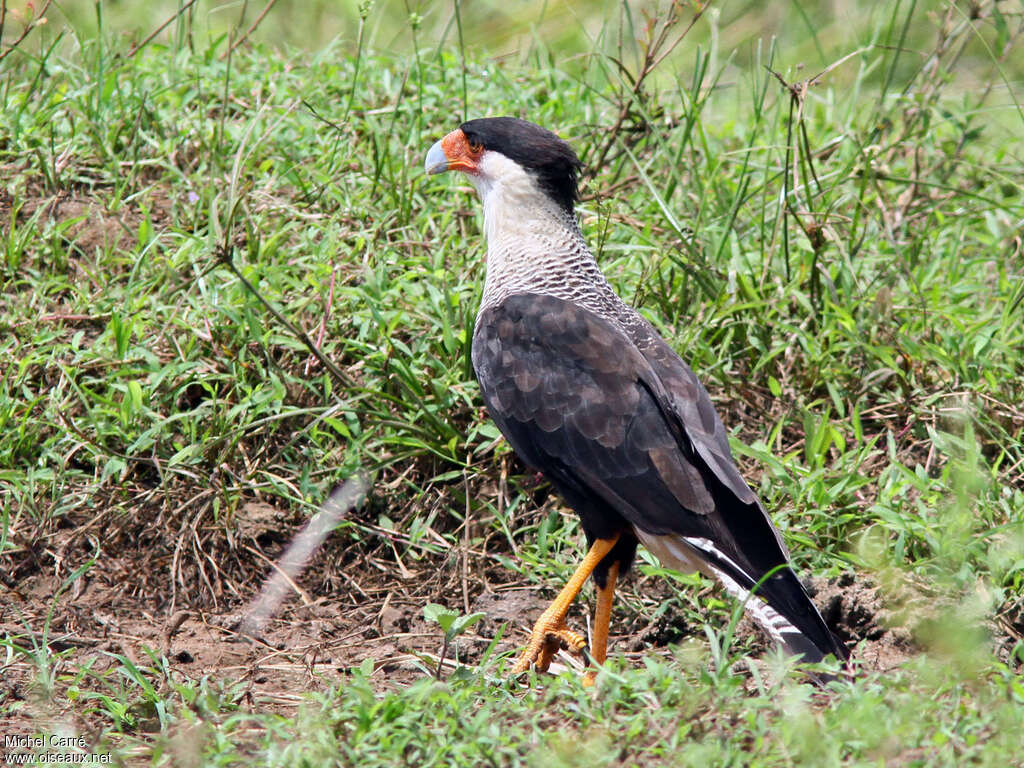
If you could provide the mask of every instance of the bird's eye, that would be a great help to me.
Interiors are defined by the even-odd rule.
[[[472,154],[478,154],[483,151],[483,145],[481,141],[474,139],[470,139],[468,143],[469,149]]]

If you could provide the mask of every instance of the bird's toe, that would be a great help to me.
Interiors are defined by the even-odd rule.
[[[575,654],[582,655],[587,647],[587,641],[582,635],[568,628],[564,623],[564,619],[542,615],[535,625],[529,642],[510,673],[514,676],[524,673],[532,667],[541,672],[547,671],[557,652],[563,647]]]

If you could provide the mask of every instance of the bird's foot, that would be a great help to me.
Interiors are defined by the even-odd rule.
[[[563,645],[572,653],[582,655],[587,646],[587,641],[583,636],[567,627],[563,617],[545,611],[534,625],[529,642],[510,673],[514,676],[526,672],[533,665],[539,672],[546,672],[556,654]]]

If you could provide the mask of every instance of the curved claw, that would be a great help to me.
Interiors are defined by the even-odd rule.
[[[542,645],[537,655],[536,659],[527,659],[525,650],[516,665],[517,670],[522,667],[524,672],[532,662],[538,672],[546,672],[561,646],[561,641],[556,637],[552,636],[547,638]]]
[[[546,611],[537,621],[532,631],[530,640],[511,671],[511,675],[518,675],[528,670],[532,665],[540,672],[546,671],[557,652],[564,645],[569,651],[578,655],[582,655],[587,646],[587,641],[583,636],[567,627],[563,619],[552,615]]]
[[[510,675],[518,675],[528,670],[532,664],[540,671],[546,671],[555,655],[563,643],[572,652],[581,655],[588,644],[583,636],[569,629],[564,622],[571,603],[579,593],[584,583],[604,557],[612,550],[619,538],[617,533],[613,539],[595,539],[584,559],[554,601],[541,615],[534,626],[529,643],[511,671]],[[603,622],[605,626],[603,632],[594,637],[599,642],[595,647],[597,663],[603,662],[607,639],[607,614],[609,610],[617,566],[617,562],[608,570],[611,575],[611,585],[598,591],[602,594],[607,593]]]

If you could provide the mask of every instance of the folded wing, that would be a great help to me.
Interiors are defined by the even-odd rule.
[[[845,659],[848,651],[831,633],[788,564],[788,554],[759,501],[742,478],[732,458],[726,433],[707,393],[693,372],[649,326],[625,330],[580,305],[547,295],[516,294],[480,313],[473,342],[473,363],[490,414],[519,456],[544,473],[580,515],[588,538],[608,538],[626,526],[666,564],[681,568],[696,567],[718,579],[737,599],[744,600],[753,618],[777,641],[814,662],[831,653]]]

